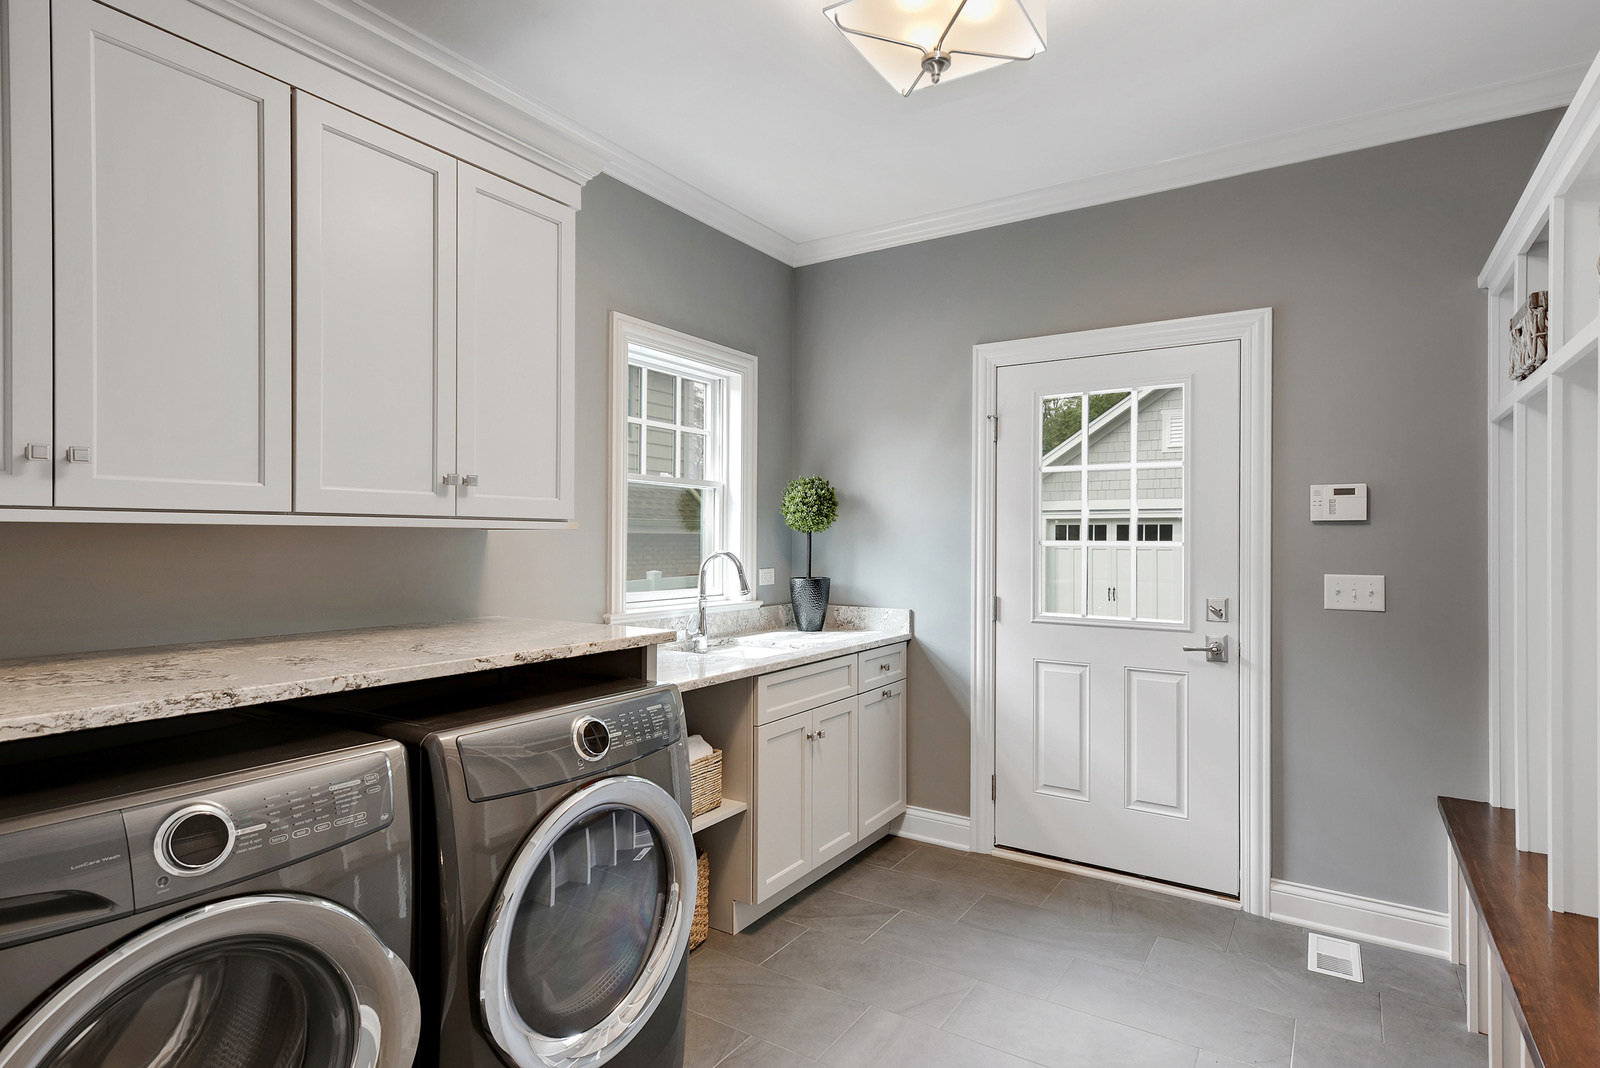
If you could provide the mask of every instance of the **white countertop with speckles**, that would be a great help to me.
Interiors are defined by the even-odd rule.
[[[407,625],[0,661],[0,741],[52,734],[521,665],[672,642],[677,634],[657,628],[490,617],[440,623]]]

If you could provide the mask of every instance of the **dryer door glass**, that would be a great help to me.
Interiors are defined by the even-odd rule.
[[[100,1068],[123,1065],[159,1068],[337,1068],[350,1064],[357,1029],[344,984],[326,959],[288,941],[242,940],[211,945],[162,961],[81,1018],[41,1063],[41,1068]]]
[[[569,1036],[586,1032],[607,1018],[637,984],[663,923],[671,874],[660,839],[647,819],[634,810],[615,808],[589,814],[566,831],[540,860],[513,919],[508,944],[507,987],[512,1004],[527,1025],[544,1036]]]

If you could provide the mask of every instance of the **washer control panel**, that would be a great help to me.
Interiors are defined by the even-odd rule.
[[[366,753],[177,799],[123,810],[132,861],[136,908],[140,908],[272,870],[361,837],[392,822],[394,798],[393,773],[387,754]]]

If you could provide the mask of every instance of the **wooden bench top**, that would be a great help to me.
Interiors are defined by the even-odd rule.
[[[1466,884],[1494,947],[1527,1045],[1542,1068],[1595,1068],[1600,1065],[1600,926],[1595,918],[1566,913],[1553,913],[1548,909],[1546,855],[1516,850],[1515,811],[1455,798],[1440,797],[1437,802]]]

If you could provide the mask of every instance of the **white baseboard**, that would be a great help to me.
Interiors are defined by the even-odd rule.
[[[1274,879],[1271,885],[1270,919],[1361,941],[1398,948],[1445,959],[1450,958],[1450,928],[1448,914]]]
[[[908,807],[905,813],[891,824],[891,833],[917,841],[963,851],[971,851],[971,818],[926,808]]]

